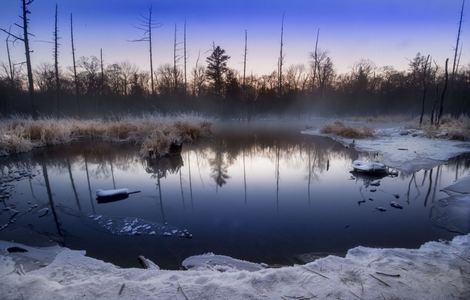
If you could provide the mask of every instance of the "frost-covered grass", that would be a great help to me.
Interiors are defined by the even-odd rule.
[[[470,117],[466,115],[461,115],[457,117],[453,117],[449,115],[446,115],[442,117],[439,127],[434,126],[427,122],[423,127],[428,136],[433,137],[443,138],[447,138],[453,140],[459,140],[461,141],[466,140],[470,140]]]
[[[190,142],[210,134],[211,130],[211,122],[207,119],[198,115],[184,114],[173,116],[165,116],[153,114],[134,117],[129,116],[103,120],[99,119],[86,120],[69,118],[43,118],[35,120],[30,118],[16,117],[0,120],[0,155],[5,155],[30,151],[34,148],[38,147],[68,143],[75,140],[86,139],[93,139],[114,142],[128,142],[142,145],[141,153],[145,156],[150,151],[162,155],[167,153],[171,143],[179,143]]]
[[[349,138],[358,139],[365,138],[369,138],[374,136],[374,131],[367,127],[353,127],[347,126],[340,121],[336,121],[336,122],[326,125],[321,129],[321,133],[326,134],[331,134],[342,137]]]

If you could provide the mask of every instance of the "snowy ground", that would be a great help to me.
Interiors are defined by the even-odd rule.
[[[0,242],[0,287],[2,299],[208,299],[396,299],[470,299],[470,235],[456,237],[452,242],[428,242],[416,250],[402,249],[378,249],[359,247],[349,250],[345,258],[329,256],[305,265],[279,268],[251,268],[258,271],[237,270],[237,260],[230,261],[232,267],[214,269],[212,264],[206,270],[200,266],[196,270],[180,271],[169,271],[153,269],[123,269],[111,264],[85,256],[85,252],[56,247],[39,249],[6,242]],[[28,251],[8,253],[8,249],[15,246]]]
[[[385,123],[343,122],[348,126],[355,127],[367,126],[375,130],[375,137],[371,138],[354,140],[354,146],[357,150],[368,152],[374,155],[373,159],[381,162],[390,167],[395,168],[403,172],[410,173],[418,171],[422,169],[429,169],[443,163],[449,159],[464,153],[470,152],[470,142],[455,141],[442,138],[430,138],[426,137],[423,131],[416,129],[407,129],[399,124]],[[347,146],[351,146],[354,139],[350,139],[321,133],[321,124],[318,127],[302,131],[303,134],[327,136]]]

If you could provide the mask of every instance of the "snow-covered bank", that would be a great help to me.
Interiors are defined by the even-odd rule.
[[[378,249],[359,247],[349,250],[345,258],[329,256],[305,265],[279,268],[268,268],[252,272],[226,268],[224,272],[212,270],[167,271],[161,270],[125,269],[85,256],[85,251],[73,251],[66,248],[49,248],[37,249],[7,242],[0,242],[0,287],[3,299],[204,299],[324,299],[328,298],[343,299],[470,299],[470,235],[456,237],[450,242],[428,242],[416,250],[404,249]],[[8,253],[7,249],[14,246],[23,248],[29,252]],[[51,263],[50,256],[55,256]]]
[[[403,128],[398,126],[387,128],[380,126],[380,124],[375,124],[374,138],[354,139],[341,137],[330,134],[324,134],[318,129],[310,129],[302,131],[303,134],[326,136],[331,138],[347,146],[353,146],[358,150],[380,155],[376,159],[390,167],[395,168],[406,173],[410,173],[418,171],[422,169],[429,169],[457,156],[470,151],[470,143],[468,142],[426,137],[424,133],[418,130],[412,130]],[[363,123],[353,124],[356,126],[363,126]]]

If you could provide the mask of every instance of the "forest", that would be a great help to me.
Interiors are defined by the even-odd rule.
[[[1,28],[7,51],[6,56],[1,59],[0,87],[1,115],[21,114],[68,116],[105,116],[111,113],[118,114],[150,112],[168,113],[194,112],[217,116],[249,119],[256,116],[271,115],[315,116],[322,115],[361,115],[404,114],[412,117],[424,114],[448,113],[457,115],[470,113],[470,66],[460,62],[462,51],[460,36],[464,5],[461,11],[457,38],[453,57],[444,62],[435,60],[423,50],[410,59],[406,70],[398,70],[392,66],[377,66],[373,61],[365,59],[355,62],[349,72],[338,73],[328,50],[321,47],[320,29],[316,29],[316,39],[310,52],[306,51],[304,64],[285,66],[284,27],[284,17],[280,25],[279,55],[276,70],[264,75],[247,74],[247,67],[250,63],[248,52],[249,46],[248,33],[245,29],[244,53],[226,53],[222,45],[208,45],[209,51],[206,58],[200,52],[194,66],[187,65],[187,51],[186,22],[184,26],[183,36],[178,39],[176,25],[175,29],[172,61],[154,67],[154,60],[158,60],[158,55],[152,52],[153,31],[158,27],[150,7],[136,30],[140,30],[141,38],[128,42],[140,42],[148,48],[149,60],[149,70],[144,70],[128,60],[117,62],[104,62],[102,49],[97,56],[86,57],[80,56],[79,46],[74,44],[74,20],[70,13],[70,28],[57,28],[58,6],[55,12],[55,26],[51,43],[52,61],[33,65],[30,55],[32,50],[29,39],[35,28],[29,28],[29,16],[34,13],[32,0],[20,0],[23,14],[20,18],[21,23],[13,26],[22,30],[18,33],[9,28]],[[71,65],[60,60],[60,47],[65,43],[71,43],[73,58]],[[243,72],[230,67],[231,56],[243,55]],[[11,51],[21,51],[24,44],[25,62],[11,60]]]

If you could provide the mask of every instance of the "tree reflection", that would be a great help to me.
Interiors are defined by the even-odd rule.
[[[215,156],[213,159],[209,159],[209,163],[211,167],[211,178],[213,178],[216,184],[216,188],[221,187],[227,183],[227,179],[231,178],[228,174],[228,169],[229,165],[224,158],[223,148],[220,145],[215,151]]]

